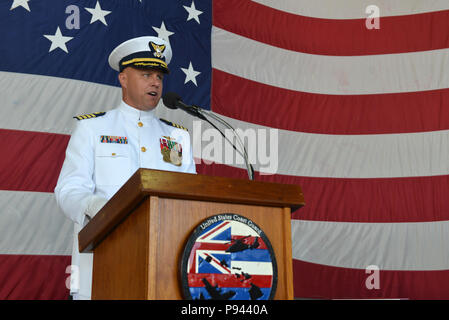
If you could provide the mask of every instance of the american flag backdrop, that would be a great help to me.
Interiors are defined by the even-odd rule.
[[[216,113],[237,128],[259,132],[277,129],[277,162],[275,174],[263,174],[260,164],[254,163],[257,180],[296,184],[303,188],[306,206],[292,214],[294,293],[296,298],[372,298],[449,299],[449,2],[445,0],[254,0],[166,0],[0,0],[0,9],[0,299],[65,299],[69,293],[66,286],[70,262],[73,225],[57,207],[53,193],[76,115],[110,110],[120,103],[121,93],[116,74],[108,65],[107,58],[114,47],[132,37],[152,35],[170,40],[174,55],[170,65],[171,72],[164,80],[164,90],[178,92],[186,103],[199,105]],[[216,155],[199,153],[198,173],[243,178],[247,177],[244,166],[217,161]],[[160,105],[157,114],[187,127],[193,137],[193,117],[179,110],[171,111]]]

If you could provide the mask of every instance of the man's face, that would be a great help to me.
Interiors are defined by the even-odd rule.
[[[162,95],[163,79],[164,73],[156,69],[137,69],[130,67],[126,67],[119,75],[119,80],[122,87],[123,99],[125,103],[140,110],[151,110],[156,107]]]

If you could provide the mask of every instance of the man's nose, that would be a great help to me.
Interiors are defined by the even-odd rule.
[[[150,85],[159,87],[161,85],[162,81],[157,75],[152,75],[149,79]]]

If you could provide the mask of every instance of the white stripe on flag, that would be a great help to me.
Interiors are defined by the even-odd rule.
[[[0,208],[2,208],[0,216],[0,254],[24,254],[47,255],[70,255],[72,246],[73,236],[73,223],[65,217],[58,207],[52,193],[10,191],[0,191]]]
[[[308,0],[253,0],[253,1],[270,7],[278,10],[309,17],[314,17],[326,19],[363,19],[367,17],[366,8],[371,5],[379,7],[381,17],[415,14],[444,10],[449,10],[449,2],[446,0],[358,0],[346,0],[342,1],[328,0],[316,0],[312,1]]]
[[[254,149],[259,142],[247,145],[248,152],[253,158],[255,163],[254,167],[256,171],[270,172],[261,168],[268,167],[270,161],[278,161],[276,173],[286,175],[341,178],[373,178],[406,177],[444,175],[449,173],[449,130],[401,134],[357,135],[336,135],[314,134],[282,130],[278,130],[278,138],[268,127],[260,126],[222,116],[229,123],[236,128],[248,133],[254,132],[257,140],[257,133],[259,128],[266,133],[267,144],[271,136],[277,144],[278,149],[267,151],[263,156],[256,153],[262,149]],[[217,159],[219,163],[226,163],[224,153],[226,149],[223,144],[222,156],[218,157],[208,151],[214,140],[204,132],[210,127],[207,123],[201,122],[201,134],[190,130],[191,136],[198,146],[193,150],[195,157],[211,161]],[[182,121],[186,117],[181,113],[171,113],[173,121]],[[228,165],[244,168],[243,164],[239,165],[235,162]]]
[[[449,49],[433,50],[429,51],[395,54],[357,56],[331,56],[307,54],[274,47],[238,35],[213,26],[212,31],[212,64],[213,68],[248,79],[268,85],[291,90],[314,93],[347,95],[352,94],[373,94],[410,92],[449,88],[449,73],[445,72],[449,67]]]
[[[54,77],[0,71],[0,94],[2,98],[0,112],[0,128],[66,134],[70,134],[76,121],[72,117],[80,114],[111,110],[121,102],[121,88],[83,81]]]
[[[449,270],[449,250],[447,244],[449,240],[449,221],[413,223],[363,223],[292,220],[293,252],[293,259],[324,265],[348,268],[365,269],[372,264],[383,270]]]

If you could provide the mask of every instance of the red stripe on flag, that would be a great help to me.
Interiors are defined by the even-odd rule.
[[[214,112],[243,121],[285,130],[313,133],[334,134],[372,134],[405,133],[444,130],[449,129],[449,108],[443,107],[449,104],[449,89],[404,93],[361,95],[331,95],[300,92],[274,87],[236,76],[219,70],[213,69],[211,104]]]
[[[248,0],[228,0],[224,1],[213,1],[213,22],[215,26],[251,39],[274,46],[290,50],[313,54],[343,56],[400,53],[432,50],[445,48],[449,48],[449,10],[418,14],[384,17],[380,17],[379,22],[380,29],[368,29],[366,25],[366,19],[325,19],[302,16],[277,10]]]
[[[251,275],[251,278],[247,279],[242,275],[237,276],[236,274],[194,274],[190,273],[188,276],[188,285],[191,287],[203,287],[206,285],[201,281],[204,277],[209,281],[212,286],[218,285],[218,287],[239,288],[247,288],[251,287],[251,283],[261,288],[268,288],[272,286],[272,276],[268,275]]]
[[[0,255],[0,269],[4,276],[0,277],[0,300],[34,300],[39,299],[43,300],[56,299],[67,300],[70,291],[66,287],[66,279],[70,276],[66,273],[66,268],[71,264],[71,256],[45,255]]]
[[[292,214],[293,219],[342,222],[425,222],[449,220],[449,201],[446,200],[449,193],[449,175],[437,176],[394,178],[368,178],[364,179],[304,177],[284,175],[256,175],[256,180],[261,181],[300,185],[302,189],[306,205]],[[219,164],[213,164],[207,165],[202,163],[197,165],[197,172],[201,174],[247,179],[247,174],[245,170]]]
[[[377,298],[394,299],[449,299],[449,270],[413,271],[385,270],[379,270],[377,279],[373,270],[343,268],[310,263],[293,259],[294,286],[294,297],[299,298],[334,299],[373,299]],[[378,289],[374,286],[378,284]]]
[[[0,147],[3,151],[0,160],[0,190],[7,190],[31,191],[44,192],[53,192],[55,186],[65,157],[65,150],[70,137],[66,135],[39,132],[12,130],[0,129]]]

